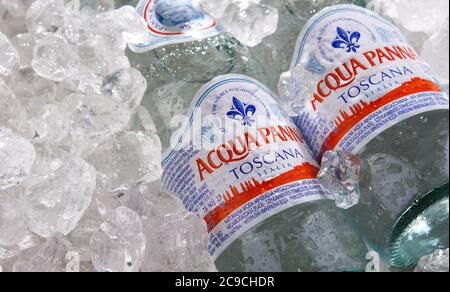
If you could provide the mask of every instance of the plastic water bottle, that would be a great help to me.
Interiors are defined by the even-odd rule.
[[[148,22],[151,39],[148,44],[137,44],[133,49],[141,54],[130,53],[133,65],[143,72],[148,82],[148,90],[143,102],[154,118],[164,145],[167,149],[163,164],[164,172],[162,180],[167,189],[178,195],[190,213],[196,213],[206,221],[209,233],[208,251],[216,260],[219,270],[226,271],[361,271],[365,268],[365,244],[349,225],[345,217],[325,194],[316,178],[319,168],[304,144],[304,140],[293,123],[281,109],[272,93],[264,86],[250,76],[265,80],[264,71],[248,49],[226,34],[220,32],[220,28],[190,0],[170,1],[141,1],[137,8]],[[167,36],[163,34],[179,32],[180,29],[184,34]],[[225,74],[230,72],[237,72],[245,75]]]
[[[163,182],[167,189],[177,194],[190,212],[196,213],[206,221],[209,233],[208,251],[215,259],[219,271],[363,271],[365,267],[366,246],[343,213],[326,194],[317,180],[319,166],[306,146],[304,140],[296,126],[282,109],[273,93],[258,81],[245,75],[229,74],[217,77],[203,86],[192,101],[188,122],[180,129],[176,145],[166,156],[163,163]]]
[[[203,12],[197,2],[192,0],[154,1],[149,0],[135,1],[116,1],[116,7],[123,5],[136,5],[137,10],[145,19],[149,28],[149,38],[147,43],[133,45],[133,51],[128,54],[133,67],[137,68],[147,80],[148,89],[141,105],[147,108],[158,127],[158,133],[162,140],[163,148],[169,149],[173,132],[177,130],[178,124],[183,122],[183,116],[186,116],[192,98],[202,85],[218,75],[235,72],[243,73],[263,81],[267,79],[263,68],[247,48],[223,31],[215,19]]]
[[[334,149],[359,154],[363,161],[360,203],[349,211],[368,242],[394,265],[400,267],[413,265],[424,255],[430,254],[436,249],[448,249],[448,210],[449,148],[448,97],[433,76],[431,68],[423,62],[396,27],[372,12],[352,5],[341,5],[324,9],[310,20],[303,30],[298,40],[291,69],[293,73],[290,90],[303,105],[298,121],[298,125],[317,158],[321,157],[325,151]]]

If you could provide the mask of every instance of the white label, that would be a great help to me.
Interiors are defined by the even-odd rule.
[[[133,45],[133,50],[139,52],[143,52],[151,50],[155,48],[170,44],[184,43],[218,35],[222,31],[214,18],[205,13],[200,7],[196,0],[141,0],[136,8],[139,14],[143,16],[147,24],[149,35],[148,40],[144,43]]]
[[[418,114],[429,111],[449,108],[449,101],[447,96],[434,78],[428,65],[421,60],[396,27],[370,11],[359,7],[348,5],[341,5],[325,9],[310,20],[300,35],[295,52],[292,67],[301,66],[307,80],[313,85],[307,97],[306,106],[298,118],[297,123],[316,157],[320,157],[327,150],[336,149],[349,152],[357,152],[380,133],[403,120]]]
[[[207,222],[209,234],[209,253],[216,257],[231,243],[246,231],[263,220],[283,210],[304,202],[327,198],[316,179],[319,167],[308,150],[298,129],[281,109],[270,91],[257,81],[246,76],[233,74],[219,77],[205,85],[195,97],[192,106],[193,110],[188,123],[179,134],[178,144],[165,158],[163,164],[164,171],[163,182],[167,189],[177,194],[190,212],[196,213]]]

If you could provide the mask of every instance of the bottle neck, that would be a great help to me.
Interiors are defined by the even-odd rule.
[[[417,200],[400,217],[394,226],[390,241],[391,243],[391,265],[403,267],[416,265],[422,256],[433,253],[435,249],[448,248],[448,210],[449,183],[447,182],[442,185],[430,191]],[[435,232],[441,229],[446,229],[447,232]],[[412,241],[414,248],[410,247]],[[415,245],[420,242],[420,246]]]
[[[174,79],[192,83],[204,83],[208,82],[215,77],[232,72],[236,65],[237,59],[237,49],[238,43],[226,34],[221,35],[200,40],[173,45],[170,45],[155,49],[154,54],[161,65]]]

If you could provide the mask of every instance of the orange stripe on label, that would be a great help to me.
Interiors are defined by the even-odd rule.
[[[308,163],[304,163],[288,171],[273,179],[261,183],[255,179],[254,180],[240,184],[240,188],[244,191],[240,192],[236,186],[231,186],[229,191],[228,191],[223,195],[225,203],[217,207],[208,213],[204,218],[208,227],[208,232],[210,232],[226,218],[242,206],[259,196],[278,187],[297,181],[308,179],[316,179],[319,171],[318,168]]]
[[[377,100],[370,103],[367,103],[363,101],[350,107],[351,114],[344,111],[341,111],[339,116],[335,122],[337,126],[336,130],[332,132],[326,139],[321,149],[320,158],[327,151],[334,149],[350,130],[367,117],[381,108],[389,104],[406,96],[419,93],[428,92],[442,92],[442,89],[434,82],[417,77],[416,77],[398,87]]]

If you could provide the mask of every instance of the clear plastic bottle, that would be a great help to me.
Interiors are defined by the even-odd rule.
[[[220,34],[209,38],[162,46],[141,54],[130,53],[131,62],[147,77],[148,90],[143,102],[154,118],[161,138],[168,151],[163,163],[164,169],[163,184],[179,196],[189,211],[198,213],[208,224],[210,235],[209,250],[216,258],[219,271],[364,271],[366,247],[357,233],[351,228],[344,214],[328,199],[315,178],[318,171],[318,166],[303,143],[295,126],[280,108],[272,94],[266,87],[248,75],[264,81],[266,77],[260,65],[252,56],[248,49],[226,34]],[[212,148],[221,147],[221,138],[225,142],[248,139],[251,132],[261,147],[253,151],[246,146],[247,156],[230,161],[222,157],[230,154],[230,149],[210,153],[203,144],[206,138]],[[264,145],[270,141],[258,136],[258,117],[264,118],[263,124],[280,125],[290,133],[282,134],[292,138],[284,144]],[[169,127],[173,116],[187,114],[189,123],[180,129]],[[215,168],[219,162],[223,167],[210,175],[211,169],[203,164],[203,171],[199,172],[196,165],[201,157]],[[227,220],[234,221],[240,212],[247,212],[246,222],[224,224]],[[252,185],[259,192],[242,201],[232,199],[248,196]],[[252,176],[255,172],[246,173],[250,164],[258,168],[258,177]],[[202,144],[200,150],[192,146],[192,141],[199,138]],[[171,139],[172,132],[176,130],[187,135]],[[224,87],[221,99],[213,95]],[[257,211],[249,211],[250,205],[261,206]],[[237,72],[244,75],[222,75],[231,72]],[[292,170],[299,178],[289,175]],[[194,122],[199,114],[200,124]],[[234,166],[244,168],[240,173]],[[213,123],[208,119],[212,116],[216,118]],[[218,157],[229,162],[220,163]],[[284,158],[275,158],[279,152]],[[222,121],[227,127],[218,126]],[[287,177],[287,182],[278,182]],[[242,151],[235,149],[234,155]],[[170,139],[174,143],[169,147]]]
[[[341,5],[324,9],[310,20],[300,35],[295,52],[292,68],[296,75],[297,89],[304,93],[304,106],[298,119],[298,124],[315,155],[319,158],[327,150],[335,149],[359,154],[363,161],[360,203],[349,210],[358,228],[364,235],[368,243],[388,259],[392,265],[402,267],[415,265],[422,255],[430,254],[436,249],[448,248],[448,217],[449,143],[448,96],[433,76],[431,68],[423,62],[397,28],[374,13],[356,6]]]
[[[209,231],[209,251],[216,259],[216,265],[220,271],[234,272],[303,271],[315,272],[336,271],[364,271],[366,264],[365,258],[367,251],[365,244],[342,210],[338,209],[322,188],[317,179],[319,168],[295,125],[281,108],[274,94],[266,87],[254,79],[244,75],[229,74],[220,76],[205,84],[195,96],[191,108],[190,121],[180,139],[180,145],[168,154],[163,164],[164,168],[163,183],[169,190],[178,194],[188,210],[197,214],[206,221]]]
[[[135,53],[130,51],[128,55],[132,65],[140,71],[147,80],[148,88],[143,100],[142,105],[147,108],[158,127],[158,133],[161,138],[164,150],[170,147],[170,139],[178,124],[171,128],[171,121],[176,116],[186,115],[193,97],[202,85],[219,75],[231,73],[241,73],[254,77],[264,82],[268,81],[264,69],[248,48],[226,33],[220,31],[218,24],[216,29],[211,33],[196,32],[192,33],[186,28],[181,27],[179,31],[183,31],[182,35],[173,37],[162,35],[160,45],[151,46],[147,49],[138,48],[147,52]],[[194,9],[203,17],[207,17],[193,1],[183,0],[159,1],[161,3],[171,3],[172,7],[166,10],[178,11],[186,7]],[[116,0],[116,8],[125,5],[137,6],[141,14],[145,14],[146,4],[153,1],[121,0]],[[191,21],[196,25],[197,19],[186,19],[187,22]],[[173,30],[177,31],[176,26]]]

